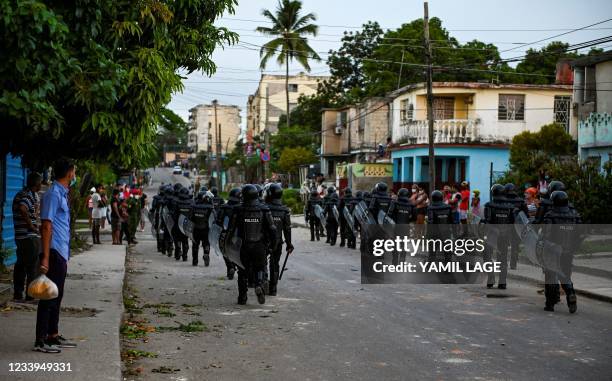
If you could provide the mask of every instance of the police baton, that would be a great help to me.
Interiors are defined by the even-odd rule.
[[[293,250],[287,252],[286,257],[283,264],[281,272],[279,276],[279,280],[283,279],[282,278],[282,276],[286,268],[287,261],[290,255],[293,251]]]

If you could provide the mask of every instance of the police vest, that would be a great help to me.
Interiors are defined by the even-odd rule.
[[[239,222],[241,226],[242,238],[245,242],[250,243],[259,242],[264,239],[263,221],[264,217],[264,209],[256,206],[244,206],[242,209],[242,214]]]
[[[428,207],[428,214],[429,218],[428,223],[431,224],[449,224],[450,216],[452,211],[450,206],[441,202],[440,204],[434,204]]]
[[[208,204],[199,203],[194,205],[192,209],[191,219],[193,223],[195,228],[200,229],[207,229],[208,225],[209,218],[212,211],[212,205]]]
[[[394,204],[392,217],[396,224],[407,224],[412,221],[413,217],[414,206],[407,200],[398,199]]]

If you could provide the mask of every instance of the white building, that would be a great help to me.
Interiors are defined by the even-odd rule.
[[[201,152],[210,152],[212,156],[216,155],[217,139],[217,134],[218,128],[214,128],[215,124],[215,107],[211,104],[206,105],[199,105],[191,109],[189,119],[191,127],[188,137],[188,145],[194,154]],[[232,151],[241,134],[241,125],[240,107],[233,105],[225,105],[217,104],[216,111],[216,116],[217,124],[220,128],[220,142],[223,155]]]

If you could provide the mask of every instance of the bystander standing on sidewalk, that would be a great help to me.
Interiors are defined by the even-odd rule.
[[[70,212],[68,200],[69,187],[76,182],[76,166],[68,159],[59,159],[54,165],[53,170],[55,181],[44,195],[41,204],[41,233],[42,251],[39,271],[44,274],[58,286],[58,297],[50,300],[40,300],[38,304],[36,328],[36,338],[34,350],[46,353],[59,353],[61,348],[75,347],[76,345],[65,340],[59,333],[59,318],[70,251]]]
[[[117,188],[115,188],[112,193],[111,206],[111,225],[112,231],[113,245],[117,245],[121,244],[121,223],[120,206],[121,202],[119,198],[120,194],[120,190]]]
[[[40,208],[40,200],[38,194],[41,188],[42,176],[33,172],[28,175],[26,187],[18,193],[13,200],[12,206],[15,235],[15,240],[17,248],[16,252],[17,260],[14,267],[14,301],[18,302],[24,300],[24,292],[29,284],[36,275],[36,266],[40,249],[40,236],[38,222],[38,215]],[[26,295],[25,301],[31,301],[34,299]]]
[[[102,202],[101,195],[97,192],[95,187],[92,187],[91,190],[93,192],[91,196],[91,200],[93,208],[92,211],[92,244],[101,244],[100,239],[100,222],[105,216],[103,207],[105,206]]]

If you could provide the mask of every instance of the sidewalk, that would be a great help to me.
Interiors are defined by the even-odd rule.
[[[120,340],[119,332],[123,311],[122,289],[124,276],[126,246],[94,245],[92,249],[71,259],[68,265],[68,276],[66,281],[62,312],[60,316],[60,333],[78,344],[77,349],[63,349],[62,354],[43,354],[32,351],[36,318],[36,305],[9,303],[0,309],[0,324],[3,334],[0,350],[0,379],[23,380],[39,379],[52,380],[121,380]],[[9,373],[10,362],[43,363],[70,363],[71,372],[31,372]]]

